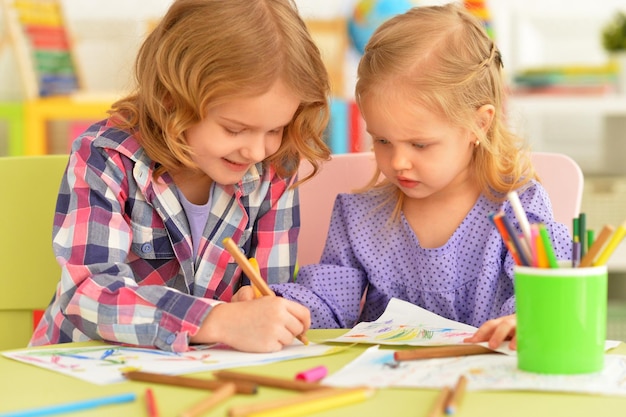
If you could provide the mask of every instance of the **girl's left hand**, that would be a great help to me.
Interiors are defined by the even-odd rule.
[[[501,317],[487,321],[481,326],[479,328],[473,336],[465,339],[464,342],[469,343],[478,343],[488,341],[488,346],[493,349],[497,348],[506,340],[510,340],[509,344],[509,348],[515,350],[516,348],[516,314]]]

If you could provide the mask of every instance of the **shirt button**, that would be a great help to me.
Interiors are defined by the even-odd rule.
[[[173,344],[176,338],[177,337],[173,334],[171,334],[167,337],[166,342],[166,343],[170,345]]]
[[[143,253],[149,253],[153,251],[153,247],[152,244],[148,243],[144,243],[141,247],[142,254]]]

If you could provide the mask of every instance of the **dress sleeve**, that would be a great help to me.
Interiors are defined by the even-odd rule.
[[[350,216],[346,212],[346,208],[340,194],[335,202],[331,218],[331,222],[325,246],[320,263],[300,266],[297,277],[296,283],[271,286],[277,294],[300,303],[308,307],[311,312],[312,328],[346,328],[353,327],[357,322],[360,314],[361,300],[367,286],[367,276],[354,253],[348,224]]]

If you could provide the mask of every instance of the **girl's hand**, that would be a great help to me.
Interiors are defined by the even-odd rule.
[[[251,285],[247,285],[243,286],[235,293],[231,299],[231,302],[249,301],[254,299],[255,297],[255,293]]]
[[[506,340],[510,340],[509,344],[509,348],[515,350],[516,348],[516,315],[510,315],[501,317],[487,321],[479,328],[473,336],[465,339],[464,342],[471,343],[478,343],[488,341],[488,346],[493,349],[497,348]]]
[[[219,304],[214,307],[205,320],[197,334],[190,339],[195,343],[224,343],[237,350],[249,352],[275,352],[291,344],[297,336],[306,332],[309,328],[311,323],[309,310],[301,304],[276,296],[265,296],[251,300]]]

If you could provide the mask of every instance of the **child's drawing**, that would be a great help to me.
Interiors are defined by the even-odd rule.
[[[273,353],[249,353],[237,351],[225,346],[215,346],[209,349],[194,350],[182,353],[175,353],[158,350],[114,345],[104,345],[47,349],[40,348],[5,352],[3,354],[10,358],[79,378],[95,384],[106,384],[124,381],[123,373],[133,370],[141,370],[149,372],[167,374],[182,374],[235,367],[256,365],[280,361],[331,354],[343,350],[339,347],[332,347],[311,343],[307,347],[296,341],[293,345],[286,347],[281,351]]]
[[[603,370],[597,373],[576,375],[543,375],[517,370],[517,357],[508,355],[494,354],[435,359],[395,362],[393,358],[393,350],[383,349],[373,346],[365,351],[362,355],[337,372],[323,380],[324,384],[344,387],[348,386],[395,387],[426,388],[438,389],[447,386],[453,386],[460,375],[464,374],[468,379],[467,390],[514,390],[553,391],[626,396],[626,356],[609,354],[605,356],[605,365]]]
[[[365,343],[396,345],[400,344],[405,345],[427,346],[432,345],[448,345],[460,343],[476,331],[475,327],[449,320],[410,303],[394,298],[389,303],[385,311],[378,320],[371,322],[361,322],[345,334],[331,341],[336,342]]]

